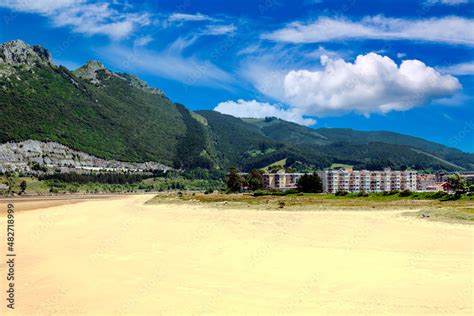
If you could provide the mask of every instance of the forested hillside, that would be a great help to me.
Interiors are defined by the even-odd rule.
[[[200,132],[203,126],[193,118],[187,109],[173,103],[158,90],[147,87],[145,83],[130,75],[112,73],[96,62],[89,63],[74,73],[61,66],[55,66],[45,59],[36,58],[16,64],[0,63],[2,75],[0,79],[2,87],[0,91],[0,142],[25,140],[27,139],[56,141],[72,148],[89,153],[102,158],[129,161],[157,161],[172,166],[192,167],[196,165],[211,168],[215,166],[214,153],[207,146],[211,143],[206,138],[206,133]],[[19,42],[14,49],[20,49],[28,54],[34,54],[26,44]],[[194,135],[199,133],[199,139]]]

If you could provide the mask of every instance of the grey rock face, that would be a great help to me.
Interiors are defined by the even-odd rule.
[[[107,160],[98,158],[83,152],[73,150],[66,146],[55,142],[43,142],[32,140],[29,140],[17,143],[13,142],[0,145],[0,171],[4,172],[9,170],[18,171],[31,172],[31,165],[36,164],[55,169],[59,168],[62,172],[79,171],[123,171],[138,172],[148,170],[170,170],[171,168],[156,162],[132,163],[113,160]]]
[[[48,51],[44,48],[40,46],[29,46],[24,42],[20,40],[14,40],[0,45],[0,64],[19,65],[32,65],[37,62],[42,63],[48,64],[52,64],[51,57]]]
[[[153,94],[157,94],[163,96],[165,94],[159,89],[153,88],[148,86],[146,82],[133,75],[125,73],[115,73],[109,70],[101,63],[97,61],[92,61],[87,62],[86,64],[75,70],[73,73],[77,76],[83,79],[87,80],[96,85],[100,85],[103,81],[108,79],[113,76],[120,79],[127,81],[129,85],[135,88],[143,90]]]
[[[112,72],[105,68],[103,64],[97,61],[88,61],[87,63],[73,72],[78,76],[89,81],[94,84],[100,84],[102,80],[106,79],[113,75]]]
[[[140,79],[136,76],[125,73],[117,73],[116,75],[128,81],[129,85],[136,88],[146,91],[150,93],[159,95],[164,96],[164,93],[160,89],[154,88],[148,86],[147,82],[144,81]]]

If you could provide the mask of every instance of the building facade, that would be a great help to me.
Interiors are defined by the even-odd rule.
[[[393,171],[387,168],[383,171],[353,170],[343,170],[323,171],[318,173],[322,181],[323,187],[323,191],[329,193],[335,193],[339,191],[350,192],[380,192],[398,190],[404,190],[417,191],[417,175],[416,171]]]
[[[417,191],[439,191],[443,189],[441,188],[440,190],[440,186],[439,184],[436,180],[436,175],[434,174],[419,174],[421,175],[417,175]]]
[[[287,173],[283,171],[280,171],[276,173],[266,173],[262,175],[265,189],[287,190],[291,189],[295,189],[298,181],[304,173]]]
[[[339,191],[350,192],[380,192],[396,190],[402,191],[403,190],[417,191],[417,171],[393,171],[389,169],[382,171],[354,170],[350,170],[340,169],[342,170],[321,171],[317,173],[321,179],[323,187],[323,192],[328,193],[335,193]],[[267,173],[263,174],[264,185],[265,189],[285,190],[297,188],[297,182],[304,173],[287,173],[281,171],[277,173]]]

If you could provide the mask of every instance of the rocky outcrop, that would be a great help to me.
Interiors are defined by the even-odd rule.
[[[159,95],[164,96],[164,92],[159,89],[151,87],[149,87],[147,83],[136,76],[125,73],[119,73],[115,74],[117,75],[126,80],[127,80],[130,86],[146,91],[150,93]]]
[[[109,78],[114,74],[103,66],[103,64],[97,61],[88,61],[87,63],[74,71],[74,74],[81,78],[89,81],[94,84],[99,85],[101,81]]]
[[[14,40],[0,45],[0,64],[17,65],[32,65],[38,62],[46,64],[52,64],[51,56],[49,52],[44,48],[40,46],[30,46],[24,42],[20,40]]]
[[[20,142],[11,142],[0,145],[0,172],[13,171],[34,172],[43,167],[47,167],[51,171],[58,169],[62,172],[81,171],[120,171],[139,172],[151,170],[160,170],[164,171],[172,169],[164,165],[156,162],[133,163],[110,160],[106,160],[92,156],[83,152],[77,151],[56,142],[43,142],[31,140]]]
[[[146,91],[150,93],[159,95],[164,96],[164,93],[160,89],[149,87],[146,82],[133,75],[125,73],[115,73],[109,70],[101,63],[97,61],[91,60],[84,65],[77,69],[73,71],[75,75],[96,85],[101,85],[104,81],[110,79],[108,78],[115,77],[127,81],[130,86]]]

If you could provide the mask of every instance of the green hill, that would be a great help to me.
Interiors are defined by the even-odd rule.
[[[206,131],[207,127],[194,119],[190,112],[182,106],[172,103],[161,91],[147,87],[145,83],[130,75],[112,73],[97,62],[90,62],[73,73],[62,66],[57,67],[46,59],[36,58],[22,63],[1,63],[0,115],[0,142],[25,140],[27,139],[56,141],[77,150],[83,151],[102,158],[129,161],[157,161],[171,166],[184,167],[215,167],[216,161]],[[30,55],[34,54],[31,48],[22,42],[16,42],[14,49],[22,49]]]
[[[134,162],[155,161],[180,169],[192,169],[198,167],[210,169],[237,166],[244,170],[263,167],[278,161],[286,161],[286,167],[293,167],[299,170],[323,169],[335,164],[347,164],[359,168],[379,169],[384,167],[447,170],[474,169],[474,155],[418,138],[390,132],[364,132],[347,129],[313,129],[275,118],[259,119],[242,119],[212,111],[190,111],[183,105],[172,103],[161,90],[150,87],[143,81],[130,74],[112,72],[96,61],[92,61],[74,71],[53,64],[47,50],[39,46],[29,46],[21,41],[13,41],[0,45],[0,142],[28,140],[54,141],[101,158]]]
[[[328,167],[333,163],[339,163],[352,165],[356,168],[380,169],[385,167],[441,170],[474,170],[474,155],[452,148],[415,137],[400,134],[392,132],[367,132],[348,129],[329,128],[313,129],[275,118],[267,118],[265,119],[242,119],[242,121],[257,128],[268,140],[282,145],[281,150],[275,152],[271,155],[262,155],[262,166],[271,159],[275,161],[288,157],[287,166],[292,166],[297,162],[319,168]],[[219,125],[210,124],[216,134],[221,132],[222,127],[227,128],[227,116],[221,115],[213,121],[218,121]],[[243,165],[260,165],[255,157],[252,162],[240,157]],[[206,116],[209,111],[201,111],[202,115]],[[231,133],[232,129],[225,132]],[[253,128],[253,133],[257,132]]]

